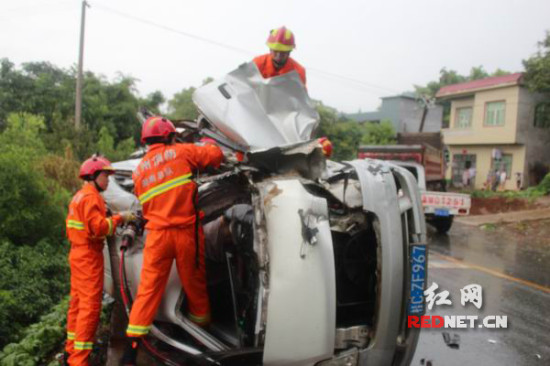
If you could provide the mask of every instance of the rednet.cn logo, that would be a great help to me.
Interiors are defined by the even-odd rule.
[[[488,315],[484,317],[480,317],[476,315],[451,315],[447,316],[431,315],[408,315],[407,324],[408,328],[452,328],[456,329],[475,328],[502,329],[507,328],[508,322],[507,316],[499,315]],[[477,309],[481,309],[483,301],[482,296],[482,287],[477,284],[470,284],[465,286],[460,290],[461,294],[461,305],[464,307],[472,303]],[[439,287],[434,281],[431,286],[424,291],[425,300],[429,311],[436,305],[452,305],[452,301],[449,298],[449,291],[445,291],[435,292]],[[420,308],[420,303],[417,308]]]

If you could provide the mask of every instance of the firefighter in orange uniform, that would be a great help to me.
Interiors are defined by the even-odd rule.
[[[71,244],[69,258],[71,278],[70,300],[67,321],[66,361],[70,365],[88,365],[88,357],[91,352],[94,338],[100,315],[103,286],[103,249],[105,237],[113,234],[117,225],[123,222],[133,219],[133,214],[129,212],[123,212],[108,218],[105,203],[100,193],[106,189],[109,183],[108,176],[114,172],[110,162],[106,158],[94,155],[83,163],[80,169],[79,177],[86,181],[82,189],[77,192],[70,203],[66,224],[68,238]]]
[[[140,338],[148,333],[163,295],[173,261],[176,261],[177,271],[187,298],[189,319],[200,326],[208,326],[210,319],[210,307],[206,284],[206,277],[204,257],[204,239],[199,214],[196,208],[198,191],[196,183],[192,180],[193,172],[210,166],[219,167],[223,158],[223,153],[214,143],[199,147],[193,144],[175,143],[175,128],[171,121],[161,117],[150,117],[142,126],[142,143],[148,144],[148,150],[133,174],[134,191],[142,206],[144,218],[148,221],[145,227],[148,231],[143,253],[143,265],[137,295],[131,310],[127,332],[128,342],[120,364],[127,365],[135,365]]]
[[[306,76],[305,69],[300,64],[290,57],[290,53],[295,47],[295,41],[293,33],[284,26],[282,27],[271,31],[266,43],[270,50],[270,53],[256,57],[253,61],[256,65],[264,78],[269,78],[287,73],[295,70],[298,74],[305,87],[306,85]]]
[[[304,86],[306,86],[306,75],[305,68],[292,58],[290,56],[291,51],[295,48],[295,39],[293,33],[284,26],[277,29],[272,30],[269,35],[266,43],[270,50],[269,54],[262,55],[254,58],[253,61],[264,78],[269,78],[285,74],[294,70],[297,72]],[[331,158],[333,147],[331,141],[325,137],[321,137],[318,141],[326,158]]]

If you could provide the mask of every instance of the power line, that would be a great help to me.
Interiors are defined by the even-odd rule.
[[[96,7],[107,12],[115,14],[124,18],[132,20],[174,33],[190,38],[214,45],[234,51],[245,54],[250,55],[250,52],[221,42],[216,41],[199,36],[157,23],[125,13],[119,11],[111,8],[106,7],[102,5],[93,5]]]
[[[187,32],[176,29],[162,24],[156,23],[146,19],[134,16],[118,10],[94,3],[94,7],[109,13],[153,27],[203,42],[207,43],[252,57],[254,55],[249,51],[221,42],[203,37]],[[334,78],[349,83],[356,84],[354,89],[367,92],[374,93],[372,89],[384,91],[384,94],[390,93],[395,94],[401,93],[393,89],[381,86],[330,72],[308,66],[307,70],[316,73],[321,76]],[[365,87],[370,88],[370,90],[365,89]],[[380,95],[379,91],[376,95]]]

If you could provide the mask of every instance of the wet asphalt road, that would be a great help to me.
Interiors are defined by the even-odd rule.
[[[431,233],[429,265],[427,287],[434,282],[440,287],[435,292],[449,290],[452,305],[435,305],[425,315],[477,315],[480,319],[489,315],[506,315],[508,319],[507,329],[493,329],[481,328],[469,329],[423,329],[412,365],[430,364],[435,365],[550,365],[550,248],[528,239],[519,240],[503,232],[489,232],[473,227],[455,223],[448,235],[442,236]],[[480,284],[483,289],[483,307],[479,310],[470,302],[462,306],[460,289],[469,284]],[[442,332],[448,332],[451,338],[456,335],[460,337],[458,349],[446,346]]]

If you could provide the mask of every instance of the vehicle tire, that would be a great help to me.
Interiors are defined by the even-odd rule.
[[[439,234],[446,234],[450,229],[452,225],[453,220],[453,216],[444,217],[440,216],[435,216],[430,220],[430,224],[434,226]]]

